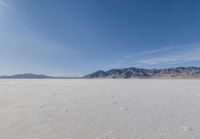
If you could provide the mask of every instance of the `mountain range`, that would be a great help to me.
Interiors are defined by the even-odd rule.
[[[25,73],[26,74],[22,74],[10,75],[11,76],[6,75],[0,76],[0,79],[43,79],[48,78],[52,78],[54,77],[50,76],[39,74]]]
[[[174,68],[158,69],[146,69],[131,67],[129,68],[117,69],[113,69],[106,71],[100,70],[90,74],[89,74],[83,77],[86,78],[120,78],[124,79],[125,78],[200,78],[200,68],[198,67],[178,67]]]
[[[0,76],[0,79],[79,79],[82,77],[60,77],[50,76],[42,74],[38,74],[28,73],[23,73],[25,74],[20,74],[10,75],[6,75]]]
[[[82,78],[86,79],[95,78],[117,78],[121,79],[134,78],[142,78],[140,79],[147,78],[175,78],[196,79],[200,79],[200,67],[178,67],[174,68],[156,69],[145,69],[141,68],[129,67],[130,68],[116,69],[112,69],[107,71],[101,70],[95,72],[82,77],[57,77],[49,76],[41,74],[35,74],[29,73],[12,75],[8,76],[9,75],[0,76],[0,79],[78,79]]]

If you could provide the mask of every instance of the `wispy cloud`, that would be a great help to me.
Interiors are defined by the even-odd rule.
[[[152,50],[148,50],[147,52],[147,50],[139,53],[137,54],[131,54],[125,57],[127,59],[135,58],[143,56],[150,55],[163,52],[169,51],[178,48],[176,47],[164,47],[164,48]]]
[[[197,47],[193,48],[195,47],[191,48],[190,50],[186,49],[187,50],[181,50],[181,52],[178,48],[176,51],[177,52],[169,53],[157,56],[153,56],[146,58],[141,58],[140,60],[136,61],[138,64],[149,65],[167,64],[179,64],[189,62],[200,61],[200,47]]]
[[[0,7],[2,7],[12,12],[21,16],[25,18],[29,18],[27,15],[15,8],[11,6],[3,1],[0,1]]]
[[[168,47],[164,47],[160,49],[156,49],[152,50],[144,51],[140,53],[136,54],[132,54],[124,57],[124,58],[114,62],[110,67],[112,68],[127,67],[131,66],[154,67],[159,66],[164,64],[169,66],[170,65],[174,65],[178,64],[187,63],[193,62],[200,61],[200,44],[192,44],[190,45],[185,45],[173,47],[172,46]]]

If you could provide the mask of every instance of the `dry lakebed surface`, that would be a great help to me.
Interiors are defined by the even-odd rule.
[[[0,80],[0,139],[200,139],[200,80],[156,79],[39,79],[15,79]]]

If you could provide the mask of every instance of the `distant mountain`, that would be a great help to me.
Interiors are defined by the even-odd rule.
[[[40,74],[24,73],[26,74],[18,74],[9,76],[5,75],[4,76],[0,76],[0,79],[44,79],[49,78],[53,78],[55,77]]]
[[[113,69],[106,71],[100,70],[96,72],[92,73],[88,75],[84,76],[84,78],[200,78],[200,68],[198,67],[179,67],[175,68],[157,69],[144,69],[140,68],[130,67],[131,68],[117,69]]]

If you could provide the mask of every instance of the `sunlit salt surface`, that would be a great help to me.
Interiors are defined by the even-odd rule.
[[[128,80],[122,79],[118,79],[114,80],[110,79],[91,79],[86,80],[82,79],[56,80],[0,80],[0,138],[3,139],[200,139],[200,80],[136,80],[132,79]]]

